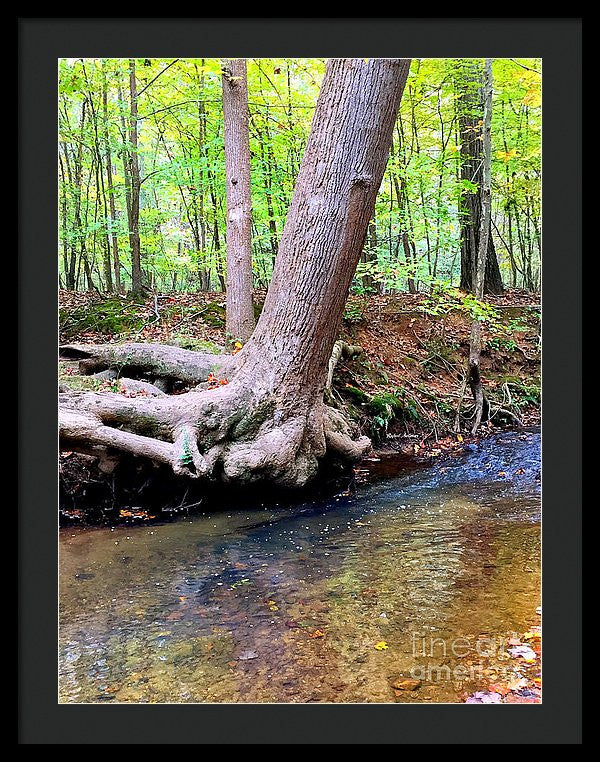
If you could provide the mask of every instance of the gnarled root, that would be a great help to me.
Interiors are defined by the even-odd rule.
[[[326,442],[328,449],[351,461],[355,461],[359,459],[369,452],[372,448],[371,440],[367,437],[358,435],[357,427],[353,427],[343,414],[340,411],[330,407],[325,407],[325,413],[326,417],[325,434]]]
[[[246,373],[235,376],[235,357],[206,355],[177,348],[140,344],[99,346],[71,345],[61,348],[62,356],[79,359],[85,371],[113,377],[113,368],[160,379],[175,378],[187,384],[200,384],[210,372],[232,371],[232,382],[214,389],[194,389],[183,394],[167,395],[154,385],[120,377],[120,383],[134,391],[145,391],[144,396],[130,397],[110,392],[65,392],[60,394],[60,443],[67,449],[100,455],[107,464],[114,463],[115,454],[128,452],[156,463],[169,465],[175,474],[195,479],[215,480],[243,484],[264,479],[285,487],[302,487],[316,476],[320,462],[327,453],[344,462],[357,460],[372,447],[369,438],[358,436],[358,430],[340,411],[324,404],[321,397],[289,400],[285,394],[282,399],[259,378],[252,381]],[[330,372],[345,350],[340,342]]]
[[[344,358],[349,359],[362,354],[362,347],[355,345],[351,345],[341,339],[335,342],[329,362],[327,379],[325,387],[326,391],[330,391],[332,386],[334,373],[337,365]]]
[[[226,482],[243,484],[265,479],[285,487],[303,487],[317,475],[320,461],[327,452],[344,461],[352,461],[361,457],[372,445],[366,437],[353,438],[355,432],[340,412],[321,403],[302,405],[302,412],[278,409],[276,399],[266,396],[258,398],[253,391],[233,383],[215,390],[154,398],[127,398],[113,393],[72,392],[61,395],[60,424],[61,441],[64,448],[97,454],[98,448],[111,452],[129,452],[157,463],[168,464],[176,474],[195,479],[221,479]]]

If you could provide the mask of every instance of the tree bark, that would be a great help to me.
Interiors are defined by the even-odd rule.
[[[246,64],[245,59],[235,59],[224,62],[222,75],[226,173],[227,231],[227,290],[226,331],[232,338],[246,341],[252,333],[255,323],[252,299],[252,254],[251,241],[252,227],[250,183],[250,161]]]
[[[170,465],[176,473],[192,477],[219,478],[227,482],[245,483],[265,479],[289,487],[301,487],[314,478],[326,453],[346,461],[357,459],[371,447],[369,438],[361,437],[340,411],[326,405],[323,398],[333,352],[350,284],[358,262],[387,160],[392,132],[410,63],[408,59],[341,59],[329,60],[281,241],[272,281],[257,327],[243,349],[233,357],[215,358],[210,390],[197,388],[175,396],[124,399],[117,394],[73,393],[61,395],[61,438],[68,449],[128,451]],[[140,357],[127,357],[128,345],[122,346],[120,362],[115,362],[115,346],[63,349],[83,353],[84,363],[93,354],[93,371],[115,365],[127,368],[128,374],[140,367]],[[168,368],[165,364],[165,348],[146,345],[144,364],[147,372],[178,377],[180,359],[171,356]],[[206,377],[211,358],[184,355]]]
[[[481,71],[477,61],[468,60],[461,63],[460,72],[458,110],[461,149],[461,180],[479,185],[475,193],[468,191],[464,193],[460,219],[461,241],[461,269],[460,288],[465,291],[475,293],[475,272],[481,227],[482,209],[482,144],[481,125],[483,120],[482,105]],[[485,293],[499,294],[503,292],[503,285],[492,235],[491,218],[486,232],[488,249],[486,260],[484,288]]]

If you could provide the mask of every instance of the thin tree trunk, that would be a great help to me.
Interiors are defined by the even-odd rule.
[[[215,188],[214,187],[214,178],[209,174],[209,179],[211,180],[210,189],[210,194],[213,211],[213,245],[215,256],[215,268],[218,277],[220,288],[222,292],[226,292],[226,281],[223,272],[223,266],[219,228],[218,219],[218,206]]]
[[[489,254],[488,239],[491,234],[490,228],[491,224],[491,121],[493,94],[492,59],[486,59],[485,66],[483,133],[482,158],[482,179],[480,184],[481,204],[481,213],[477,255],[473,276],[474,292],[477,299],[483,300],[486,269],[486,261]],[[474,317],[471,324],[469,363],[469,383],[475,403],[475,414],[471,434],[476,434],[482,420],[487,414],[488,404],[483,391],[480,366],[481,346],[481,321]]]
[[[252,254],[251,241],[252,227],[250,181],[250,158],[248,124],[248,101],[246,71],[246,60],[234,59],[224,62],[222,75],[225,142],[227,221],[227,300],[226,323],[227,333],[233,338],[246,341],[252,333],[255,323],[252,299]]]
[[[118,294],[122,291],[118,242],[118,237],[116,227],[116,210],[112,174],[113,176],[108,113],[108,90],[106,74],[106,64],[104,60],[102,66],[103,88],[103,102],[104,132],[106,163],[107,185],[108,198],[110,213],[107,223],[111,234],[112,240],[113,269],[114,277],[115,289]]]
[[[131,223],[130,232],[130,238],[132,269],[132,292],[139,296],[143,290],[143,278],[141,264],[141,256],[139,226],[140,202],[140,176],[138,156],[138,124],[137,91],[136,68],[135,59],[131,58],[129,62],[130,96],[130,130],[129,134],[131,149],[129,156],[130,176],[131,210],[130,219]]]
[[[195,67],[198,85],[198,139],[199,165],[196,196],[198,217],[197,226],[199,230],[200,248],[202,260],[202,265],[199,273],[201,290],[210,291],[211,272],[206,250],[206,222],[204,216],[204,201],[205,197],[204,186],[204,160],[205,156],[206,114],[203,98],[205,75],[204,66],[206,62],[202,58],[201,63],[202,69],[199,76],[196,64]]]
[[[102,156],[101,149],[98,126],[98,114],[95,107],[92,89],[87,74],[87,70],[84,63],[83,70],[88,90],[88,97],[94,131],[94,150],[96,158],[96,202],[95,221],[96,223],[98,201],[102,197],[104,216],[104,225],[105,251],[103,261],[103,265],[106,292],[113,292],[110,240],[108,225],[108,211],[104,181]],[[95,258],[96,227],[94,233],[94,262]]]
[[[67,190],[65,170],[62,157],[59,152],[59,162],[61,177],[61,229],[60,234],[63,252],[64,285],[67,289],[73,287],[69,282],[69,253],[68,240],[67,236],[68,232],[67,199]]]

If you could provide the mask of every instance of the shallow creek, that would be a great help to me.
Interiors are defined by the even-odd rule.
[[[162,524],[105,528],[65,528],[60,530],[60,637],[59,662],[60,702],[458,702],[485,682],[485,668],[502,666],[501,639],[531,627],[540,603],[540,442],[537,430],[500,434],[447,461],[363,487],[353,494],[292,506],[224,507],[220,510]],[[420,681],[415,690],[394,691],[390,684],[400,678]]]

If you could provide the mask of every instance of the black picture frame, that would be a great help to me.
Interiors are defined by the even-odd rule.
[[[61,744],[218,744],[581,743],[581,169],[582,21],[577,18],[522,19],[464,18],[243,19],[19,18],[19,210],[19,467],[19,742]],[[57,61],[58,57],[201,57],[241,56],[334,57],[541,57],[543,69],[543,548],[544,684],[542,705],[485,707],[457,705],[133,705],[58,705],[57,698],[57,407],[56,391],[57,305]]]

